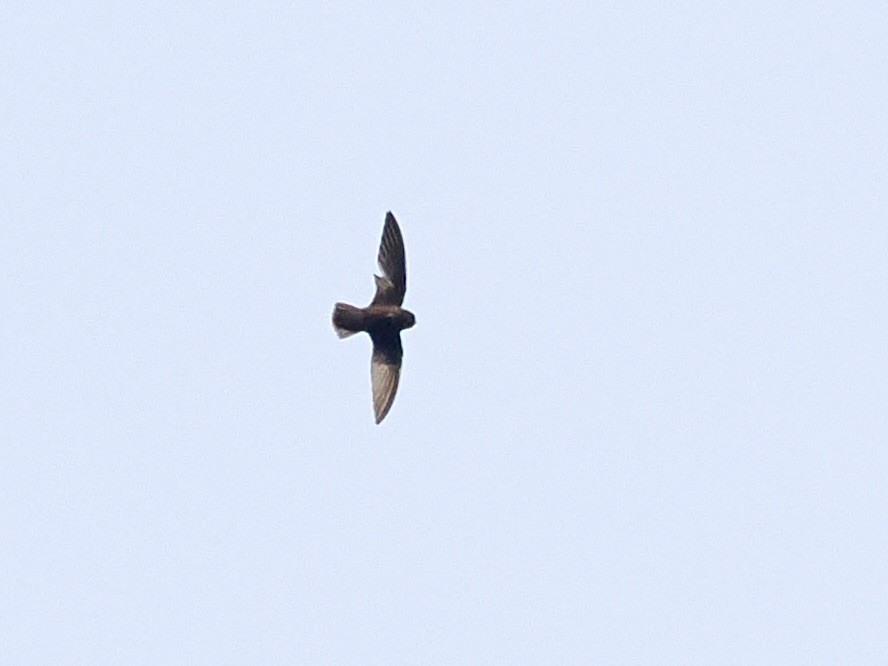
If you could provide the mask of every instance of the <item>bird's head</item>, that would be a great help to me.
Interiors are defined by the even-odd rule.
[[[404,328],[410,328],[414,326],[416,322],[414,314],[412,312],[404,310],[403,312],[404,314],[403,320]]]

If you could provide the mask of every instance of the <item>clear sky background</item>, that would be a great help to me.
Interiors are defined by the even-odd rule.
[[[888,53],[885,2],[652,2],[551,4],[211,3],[37,3],[15,3],[0,12],[0,661],[11,664],[753,664],[888,664]],[[397,215],[408,247],[408,306],[418,325],[405,333],[402,388],[386,421],[373,425],[367,337],[338,340],[329,321],[334,301],[368,304],[384,214]]]

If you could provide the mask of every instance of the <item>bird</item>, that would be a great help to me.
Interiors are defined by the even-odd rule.
[[[339,302],[335,303],[332,318],[333,328],[340,338],[345,338],[359,332],[368,332],[372,343],[371,368],[371,383],[375,421],[377,425],[385,418],[392,406],[399,383],[403,353],[400,332],[414,326],[416,321],[413,313],[401,307],[406,293],[406,267],[404,243],[400,228],[393,214],[390,210],[386,215],[377,259],[382,275],[374,275],[376,291],[373,299],[369,306],[362,308]]]

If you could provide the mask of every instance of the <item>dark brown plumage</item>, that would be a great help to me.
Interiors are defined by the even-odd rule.
[[[406,291],[406,268],[404,244],[400,229],[392,213],[387,212],[377,261],[384,275],[380,276],[375,275],[376,293],[370,305],[364,309],[342,303],[335,303],[333,315],[333,326],[341,339],[359,332],[368,332],[374,345],[371,360],[371,380],[376,424],[381,422],[391,408],[398,387],[402,357],[400,331],[412,327],[415,323],[414,315],[401,307]]]

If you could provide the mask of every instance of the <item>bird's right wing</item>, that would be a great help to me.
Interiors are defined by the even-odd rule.
[[[375,276],[376,286],[376,294],[371,304],[386,305],[396,305],[400,306],[403,302],[406,291],[406,269],[405,250],[402,235],[397,222],[392,213],[388,212],[386,217],[378,255],[378,262],[384,276]]]

